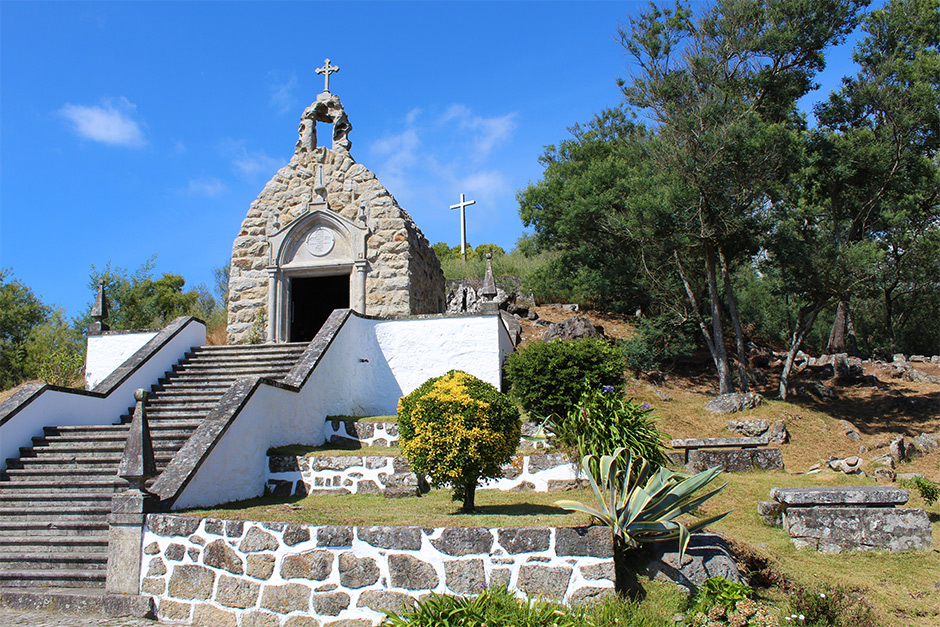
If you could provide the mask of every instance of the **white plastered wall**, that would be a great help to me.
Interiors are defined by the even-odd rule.
[[[499,387],[502,362],[506,355],[502,336],[507,334],[498,316],[444,317],[390,321],[364,319],[353,315],[347,319],[300,392],[295,392],[261,384],[245,404],[174,503],[174,509],[211,505],[258,496],[263,490],[267,477],[267,449],[292,443],[319,445],[325,441],[324,422],[327,415],[388,415],[396,413],[398,400],[430,378],[457,368]]]
[[[114,424],[135,402],[133,392],[139,388],[148,389],[188,351],[193,347],[205,344],[205,325],[193,319],[164,345],[132,372],[129,376],[107,395],[46,389],[0,427],[0,463],[5,469],[6,459],[19,457],[19,447],[30,446],[32,437],[42,435],[44,426],[76,426]]]
[[[130,357],[157,335],[158,331],[147,331],[145,332],[136,332],[95,335],[88,337],[85,364],[85,389],[91,390],[121,365]]]

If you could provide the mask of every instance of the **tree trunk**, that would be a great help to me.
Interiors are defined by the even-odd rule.
[[[893,320],[893,286],[889,289],[887,286],[884,290],[885,318],[885,324],[889,340],[891,356],[896,353],[896,343]]]
[[[739,317],[733,292],[728,264],[726,259],[719,248],[719,253],[726,297],[733,326],[736,338],[739,382],[740,391],[746,393],[749,391],[749,386],[747,364],[745,354],[745,345],[742,326]]]
[[[717,283],[717,273],[715,253],[712,243],[707,243],[705,249],[705,260],[709,293],[710,306],[712,321],[712,340],[714,347],[714,355],[719,377],[719,395],[733,392],[734,388],[726,350],[724,344],[722,326],[720,300]]]
[[[674,252],[674,257],[680,277],[702,333],[713,359],[716,369],[718,365],[714,345],[704,318],[702,315],[697,299],[684,271],[682,264],[677,252]]]
[[[847,353],[845,337],[848,324],[849,306],[848,299],[843,297],[839,301],[835,317],[828,341],[826,351],[827,354]]]
[[[467,513],[472,513],[475,509],[475,492],[477,485],[475,481],[467,484],[464,488],[464,497],[463,501],[462,512]]]
[[[801,310],[798,315],[791,339],[791,344],[787,354],[787,358],[781,375],[779,387],[779,398],[786,401],[789,385],[789,379],[796,353],[800,350],[800,346],[808,333],[812,328],[819,313],[825,305],[825,303],[821,303],[812,308],[812,310],[807,313],[805,309]],[[807,319],[803,321],[804,316]]]
[[[615,590],[620,595],[629,599],[634,602],[639,602],[645,599],[646,593],[639,580],[638,573],[645,568],[648,558],[642,548],[630,547],[620,536],[614,535]]]

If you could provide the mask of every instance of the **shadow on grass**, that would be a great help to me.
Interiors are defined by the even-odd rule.
[[[928,517],[931,524],[935,523],[940,522],[940,514],[931,512],[928,512]]]
[[[482,505],[477,505],[474,511],[470,514],[459,511],[452,512],[450,516],[460,516],[473,515],[477,516],[484,515],[521,516],[554,515],[564,515],[573,514],[573,512],[555,506],[526,503],[516,503],[514,504]]]

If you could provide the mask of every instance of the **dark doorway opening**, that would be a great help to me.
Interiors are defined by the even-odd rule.
[[[292,278],[290,286],[290,342],[310,342],[335,308],[349,308],[349,275]]]

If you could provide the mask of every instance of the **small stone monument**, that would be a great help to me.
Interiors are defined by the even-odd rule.
[[[107,299],[105,294],[104,279],[100,279],[98,285],[97,294],[91,312],[91,317],[96,321],[90,324],[87,331],[89,335],[99,335],[103,332],[111,329],[105,322],[109,314],[109,308]]]

